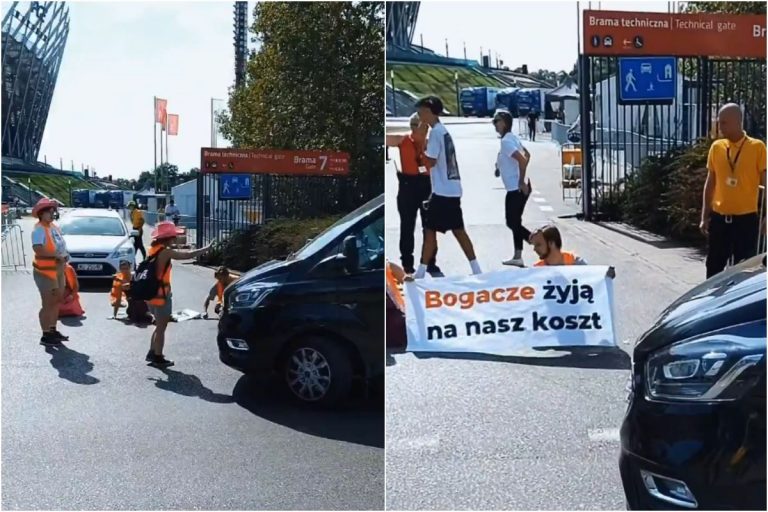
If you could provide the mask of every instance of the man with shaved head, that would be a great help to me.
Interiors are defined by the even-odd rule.
[[[713,142],[709,152],[707,164],[708,173],[704,187],[702,213],[700,227],[703,233],[708,236],[708,251],[706,263],[707,279],[723,270],[731,257],[737,263],[756,254],[759,225],[758,210],[759,186],[765,184],[766,162],[766,145],[761,141],[747,136],[742,127],[743,118],[740,106],[730,102],[721,108],[718,115],[718,125],[722,137]]]

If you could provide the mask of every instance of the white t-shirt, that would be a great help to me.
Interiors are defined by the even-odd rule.
[[[54,244],[56,253],[61,256],[67,256],[68,254],[66,243],[59,229],[51,224],[50,231],[52,240]],[[32,244],[45,246],[46,242],[46,233],[44,227],[41,225],[36,225],[32,232]]]
[[[430,172],[433,194],[445,197],[462,197],[462,190],[454,143],[450,135],[442,124],[438,122],[430,129],[427,145],[425,152],[426,156],[437,161]]]
[[[516,152],[523,153],[523,145],[517,136],[510,132],[501,139],[501,146],[497,158],[497,164],[502,180],[507,191],[515,191],[519,189],[520,168],[519,163],[512,155]]]

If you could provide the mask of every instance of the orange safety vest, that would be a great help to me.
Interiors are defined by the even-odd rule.
[[[574,265],[576,260],[576,255],[570,252],[561,252],[563,257],[563,261],[562,265]],[[545,260],[540,260],[533,265],[535,266],[548,266]]]
[[[130,274],[127,275],[119,272],[113,276],[113,284],[111,292],[111,301],[113,305],[120,301],[125,292],[122,288],[123,281],[130,281]]]
[[[161,283],[156,297],[147,301],[147,303],[156,306],[161,306],[165,305],[166,299],[171,292],[171,268],[172,264],[170,260],[166,269],[160,269],[157,273],[158,278]],[[165,248],[163,245],[157,245],[150,247],[148,253],[148,257],[152,257]],[[155,262],[156,265],[159,262]]]
[[[402,285],[398,283],[396,278],[389,263],[387,263],[385,272],[386,280],[386,292],[390,299],[401,313],[405,313],[405,304],[402,289]]]
[[[217,294],[217,303],[220,304],[223,302],[223,295],[225,288],[225,286],[219,281],[218,280],[216,284]]]
[[[55,257],[45,256],[40,256],[35,253],[33,259],[33,271],[40,275],[52,280],[57,280],[57,270],[59,266]],[[41,227],[45,230],[45,242],[43,246],[48,253],[56,253],[56,247],[51,233],[51,229],[60,229],[52,223],[47,225],[39,221],[34,228]]]
[[[76,298],[79,294],[73,293],[77,285],[77,277],[74,268],[70,265],[65,265],[65,276],[67,286],[71,291]]]

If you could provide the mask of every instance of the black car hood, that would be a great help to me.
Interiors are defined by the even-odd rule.
[[[304,260],[271,260],[256,267],[243,274],[239,280],[239,283],[247,283],[261,281],[266,281],[278,275],[284,275],[292,270]]]
[[[692,289],[674,302],[662,313],[656,322],[638,341],[635,350],[642,352],[653,350],[677,341],[727,327],[766,319],[766,278],[765,255],[760,255],[728,269]]]

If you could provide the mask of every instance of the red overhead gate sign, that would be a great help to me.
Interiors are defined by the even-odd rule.
[[[700,56],[721,57],[766,58],[766,15],[736,15],[703,13],[689,14],[584,10],[583,15],[583,54],[595,56],[672,56],[687,57]]]
[[[349,163],[350,157],[348,153],[322,150],[284,150],[262,149],[206,148],[201,149],[201,171],[205,173],[254,173],[296,175],[349,175]]]

